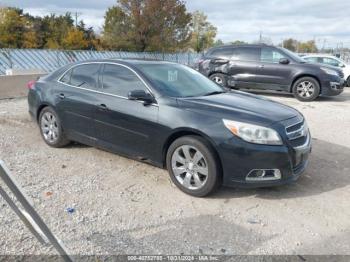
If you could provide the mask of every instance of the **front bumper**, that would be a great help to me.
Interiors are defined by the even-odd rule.
[[[291,147],[287,144],[279,146],[260,145],[248,143],[237,138],[233,138],[220,145],[219,153],[221,157],[223,172],[223,185],[226,186],[248,188],[265,187],[276,186],[291,183],[297,180],[307,167],[309,155],[312,147],[310,134],[309,133],[307,141],[304,145],[297,147]],[[260,181],[247,181],[247,175],[253,170],[270,170],[272,169],[278,169],[281,173],[281,178],[276,180]]]
[[[341,94],[344,90],[345,85],[346,87],[346,80],[336,76],[322,82],[321,91],[321,95],[328,96],[335,96]]]

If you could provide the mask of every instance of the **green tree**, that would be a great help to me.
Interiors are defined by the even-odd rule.
[[[120,49],[138,51],[172,51],[184,48],[187,44],[190,38],[190,31],[189,25],[191,20],[191,16],[186,10],[185,3],[179,0],[118,0],[117,5],[108,9],[105,16],[105,22],[103,26],[103,39],[106,45],[112,49]]]
[[[224,43],[221,39],[217,39],[214,43],[213,46],[216,46],[214,47],[219,46],[225,45],[224,44]]]
[[[240,40],[236,40],[232,42],[231,43],[231,44],[235,45],[239,45],[246,44],[248,43]]]
[[[25,21],[21,10],[16,8],[2,8],[0,11],[0,47],[13,48],[20,48],[22,44],[23,36],[25,29]]]
[[[217,28],[207,21],[207,17],[204,13],[199,11],[195,11],[192,15],[191,28],[191,36],[190,47],[195,50],[195,51],[200,52],[214,45],[214,41],[217,33]]]
[[[84,32],[81,31],[76,28],[71,28],[67,33],[67,34],[65,37],[62,42],[62,46],[66,49],[71,50],[76,50],[85,49],[87,48],[89,44],[87,40],[84,37]]]
[[[290,50],[291,51],[296,52],[299,44],[297,40],[291,38],[283,40],[283,42],[282,46],[285,48]]]
[[[39,46],[38,42],[37,41],[37,36],[35,31],[28,31],[23,34],[23,41],[21,47],[24,48],[38,48]]]
[[[307,53],[315,53],[319,50],[318,49],[314,40],[308,40],[310,41],[302,42],[299,44],[298,52]]]

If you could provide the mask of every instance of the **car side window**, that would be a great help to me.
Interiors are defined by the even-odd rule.
[[[284,58],[288,58],[287,57],[278,51],[270,48],[262,48],[261,51],[260,61],[263,62],[275,63],[279,63],[280,59]]]
[[[304,57],[306,58],[302,57],[307,61],[313,63],[318,63],[322,62],[321,60],[320,62],[318,57]]]
[[[69,70],[69,71],[65,73],[65,74],[59,81],[63,83],[70,84],[70,82],[72,70]]]
[[[211,52],[209,56],[212,57],[214,57],[228,59],[232,56],[233,52],[233,49],[231,48],[224,47],[226,48],[221,48],[215,49]]]
[[[233,53],[232,60],[249,61],[258,61],[259,59],[260,54],[260,50],[259,48],[249,47],[236,47],[238,48],[234,48]]]
[[[143,90],[147,91],[147,89],[142,81],[129,69],[125,67],[118,65],[109,64],[105,64],[101,79],[102,79],[102,87],[105,92],[108,93],[124,97],[128,97],[129,92],[135,90]]]
[[[96,89],[98,86],[98,76],[100,64],[87,64],[83,65],[80,65],[73,68],[72,70],[69,84],[73,86],[86,88],[91,89]]]
[[[323,63],[329,65],[333,66],[340,67],[340,62],[335,59],[326,57],[323,57]]]

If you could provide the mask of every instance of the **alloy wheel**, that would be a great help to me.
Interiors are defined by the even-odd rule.
[[[309,81],[304,81],[300,83],[299,83],[297,87],[297,92],[300,97],[308,98],[312,96],[313,96],[314,92],[315,92],[315,88],[313,83]]]
[[[45,140],[50,143],[54,143],[58,140],[59,130],[56,117],[50,112],[46,112],[42,115],[41,122],[41,129]]]
[[[188,189],[193,190],[197,190],[202,188],[205,184],[208,178],[209,169],[207,163],[207,161],[204,156],[196,147],[187,145],[182,145],[175,150],[171,158],[172,170],[178,182],[183,186]]]

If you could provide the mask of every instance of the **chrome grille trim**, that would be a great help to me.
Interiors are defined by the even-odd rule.
[[[301,122],[299,122],[286,128],[286,133],[289,140],[295,140],[299,138],[304,137],[308,135],[308,127],[306,123],[304,120]],[[299,129],[289,132],[287,130],[289,128],[301,124],[299,123],[303,123],[303,124]]]

